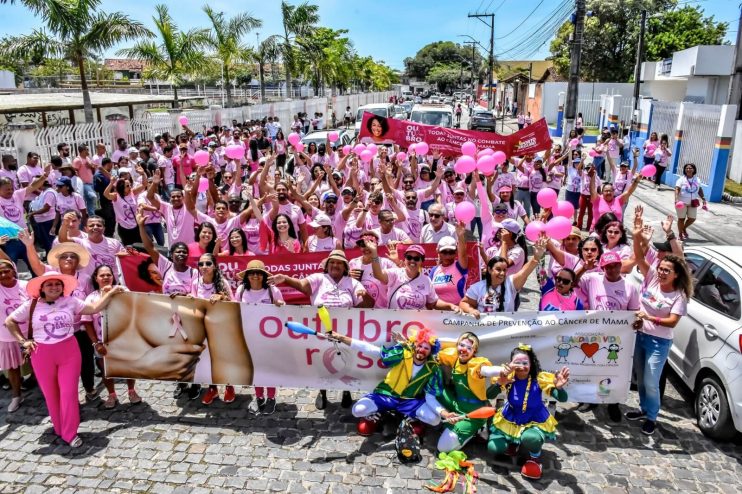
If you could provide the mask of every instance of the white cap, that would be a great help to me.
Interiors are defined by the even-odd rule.
[[[332,226],[332,221],[328,215],[322,214],[317,214],[317,215],[312,222],[309,222],[309,226],[313,228],[318,228],[322,226]]]
[[[457,250],[457,240],[450,236],[445,236],[438,241],[437,247],[437,251],[440,252],[444,250]]]

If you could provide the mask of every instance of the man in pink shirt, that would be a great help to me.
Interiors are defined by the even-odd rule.
[[[84,199],[88,215],[91,216],[95,214],[97,199],[97,195],[94,189],[93,182],[93,176],[96,170],[97,166],[90,157],[88,146],[85,144],[78,145],[78,156],[73,160],[72,165],[75,169],[79,177],[83,183]]]
[[[379,245],[384,246],[392,242],[410,244],[413,242],[408,235],[401,229],[394,226],[395,218],[394,213],[389,210],[382,210],[379,214],[379,228],[372,230],[379,235]]]
[[[178,155],[172,158],[172,164],[175,174],[175,184],[182,186],[184,185],[181,180],[182,176],[189,177],[196,166],[196,164],[192,157],[188,153],[188,143],[180,143],[179,146]],[[180,172],[182,167],[182,174]]]

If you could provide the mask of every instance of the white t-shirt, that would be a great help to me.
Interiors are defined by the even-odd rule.
[[[196,270],[190,267],[183,272],[176,271],[172,262],[164,256],[160,254],[157,266],[163,280],[162,289],[162,293],[168,295],[172,294],[187,295],[191,293],[191,285],[196,275]]]
[[[387,271],[388,280],[387,287],[387,295],[389,302],[389,308],[398,309],[425,309],[427,305],[437,302],[438,298],[431,280],[421,272],[413,279],[409,278],[405,268],[394,268]]]
[[[493,289],[488,289],[487,280],[483,280],[471,285],[466,292],[465,296],[473,300],[477,301],[477,309],[481,314],[488,313],[497,312],[499,303],[498,305],[497,297],[504,287],[503,312],[511,312],[515,311],[515,300],[517,293],[512,281],[512,276],[507,276],[504,283]]]
[[[273,304],[276,300],[280,301],[284,301],[282,294],[279,289],[274,286],[270,286],[268,289],[255,290],[251,289],[245,290],[243,285],[240,285],[236,291],[235,299],[240,302],[256,304]]]

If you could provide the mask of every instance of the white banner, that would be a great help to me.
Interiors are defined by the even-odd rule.
[[[312,329],[324,332],[315,307],[240,304],[232,302],[212,302],[202,299],[129,292],[115,296],[105,312],[102,330],[107,350],[105,369],[107,377],[166,380],[186,382],[371,391],[384,377],[386,372],[379,361],[340,344],[336,345],[321,337],[292,332],[284,325],[290,321],[299,322]],[[510,361],[510,352],[521,343],[532,345],[543,370],[553,372],[567,365],[571,371],[571,380],[567,388],[570,402],[613,403],[626,401],[630,381],[635,334],[630,325],[634,318],[633,312],[527,312],[490,314],[479,320],[442,311],[351,309],[329,309],[333,328],[339,333],[381,346],[392,339],[392,332],[409,333],[424,326],[431,328],[443,341],[443,346],[452,345],[463,331],[471,331],[478,335],[481,343],[478,354],[498,366]]]

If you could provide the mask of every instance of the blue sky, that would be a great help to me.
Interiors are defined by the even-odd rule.
[[[549,18],[549,14],[560,5],[561,0],[377,0],[373,2],[361,2],[354,0],[313,0],[320,8],[321,24],[336,29],[348,29],[350,37],[360,55],[370,55],[397,69],[403,69],[403,58],[413,55],[427,43],[440,40],[463,42],[466,38],[457,36],[463,34],[471,36],[485,46],[489,44],[489,29],[482,22],[467,17],[467,12],[495,10],[495,37],[511,34],[495,41],[495,53],[505,52],[500,59],[542,59],[549,55],[548,40],[539,48],[538,44],[524,47],[523,39],[536,32]],[[280,2],[276,0],[242,0],[238,1],[210,0],[209,4],[215,10],[227,13],[239,10],[246,11],[263,20],[263,27],[258,30],[261,39],[281,31]],[[731,23],[727,39],[734,44],[736,36],[739,0],[679,0],[679,4],[694,4],[704,9],[707,15],[714,15],[716,19]],[[206,0],[163,0],[181,29],[206,26],[206,18],[201,9]],[[0,10],[3,21],[2,35],[23,34],[41,26],[41,22],[20,5],[1,5]],[[106,11],[120,10],[151,27],[155,2],[136,0],[119,1],[103,0],[102,7]],[[250,33],[245,40],[248,44],[256,43],[255,33]],[[107,56],[115,56],[114,49]]]

